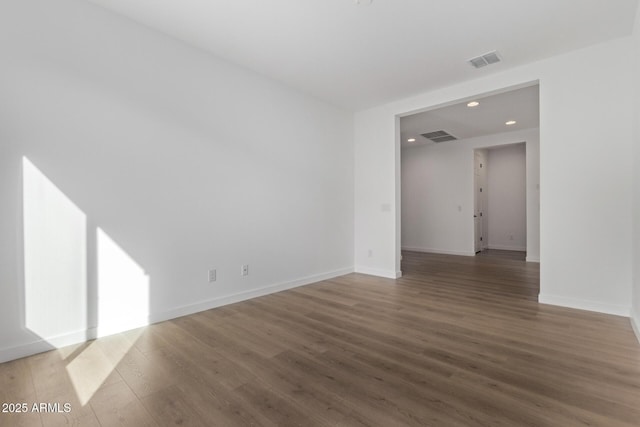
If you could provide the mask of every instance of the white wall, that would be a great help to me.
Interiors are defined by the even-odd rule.
[[[355,261],[357,271],[379,271],[389,274],[399,270],[400,248],[396,241],[396,218],[400,215],[399,195],[393,181],[398,171],[396,116],[415,112],[536,81],[540,83],[540,210],[541,302],[625,315],[630,313],[631,278],[632,122],[632,38],[623,38],[566,54],[394,102],[356,113],[355,121]],[[390,212],[380,212],[381,204],[395,202]],[[366,251],[374,247],[374,257],[368,257]],[[604,56],[608,61],[593,61]],[[596,227],[592,224],[607,224]]]
[[[473,221],[474,201],[474,169],[474,149],[524,142],[534,152],[538,151],[539,137],[537,129],[523,131],[509,132],[446,143],[409,147],[402,150],[402,248],[408,250],[465,255],[474,255],[474,225]],[[531,224],[532,242],[537,241],[539,236],[537,224]],[[536,167],[532,167],[531,181],[537,184]],[[491,214],[489,214],[488,229],[491,234]],[[536,221],[536,214],[532,212],[530,220]],[[491,159],[487,171],[491,177]],[[489,184],[489,199],[491,196],[491,184]],[[540,255],[532,252],[533,259]],[[533,186],[529,191],[536,191]],[[489,150],[490,156],[493,150]]]
[[[633,246],[634,259],[633,266],[633,293],[632,298],[633,302],[632,321],[633,327],[640,342],[640,79],[636,76],[640,75],[640,7],[637,12],[636,21],[634,29],[634,52],[633,57],[635,61],[634,72],[635,103],[634,116],[634,139],[633,143],[634,149],[634,221]]]
[[[487,189],[488,206],[487,215],[489,225],[488,240],[488,245],[490,249],[525,251],[527,247],[526,194],[526,151],[525,144],[517,144],[488,150]]]
[[[116,264],[97,259],[105,254],[98,246],[110,247],[139,280],[148,284],[148,309],[151,322],[343,273],[353,270],[353,176],[352,115],[253,73],[220,60],[80,0],[23,0],[0,3],[0,47],[3,57],[0,73],[0,302],[0,361],[49,348],[45,341],[61,344],[79,340],[97,326],[96,299],[102,266]],[[86,216],[86,259],[76,260],[87,265],[87,317],[41,336],[25,326],[22,169],[23,155]],[[62,286],[55,278],[67,277],[63,273],[43,271],[38,283]],[[217,282],[207,284],[207,269],[217,268]],[[249,264],[249,277],[240,277],[240,265]],[[54,227],[46,217],[32,222]],[[69,268],[68,262],[55,263],[55,269]],[[27,269],[42,267],[36,262],[28,261]],[[101,244],[98,230],[111,242]],[[63,243],[53,242],[51,254]],[[65,313],[42,313],[53,317]],[[82,247],[85,240],[73,240]]]

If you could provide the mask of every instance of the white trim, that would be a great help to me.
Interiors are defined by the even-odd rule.
[[[632,315],[630,318],[631,325],[634,332],[639,343],[640,343],[640,314],[638,313],[632,313]]]
[[[448,255],[469,256],[475,256],[475,252],[471,251],[457,251],[438,249],[432,248],[410,247],[402,247],[402,250],[420,252],[427,253],[444,254]]]
[[[21,358],[40,353],[55,349],[55,347],[44,340],[39,340],[34,342],[0,350],[0,363],[2,363]]]
[[[369,275],[386,278],[392,279],[396,279],[402,276],[402,272],[400,271],[386,270],[373,268],[362,266],[355,266],[355,272],[357,273]]]
[[[258,297],[306,285],[333,278],[354,272],[354,268],[344,268],[342,269],[306,277],[292,281],[275,284],[234,294],[208,300],[171,309],[158,313],[151,314],[149,317],[149,323],[156,323],[167,320],[188,315],[218,307],[239,302]]]
[[[88,328],[90,329],[72,332],[34,341],[30,343],[8,348],[0,349],[0,364],[9,361],[59,348],[84,342],[95,338],[96,328]]]
[[[609,314],[627,317],[630,317],[631,311],[630,306],[623,305],[607,304],[595,301],[582,300],[573,298],[543,294],[539,294],[539,303],[559,306]]]
[[[500,250],[513,251],[526,252],[526,247],[518,246],[514,246],[489,244],[488,249]]]
[[[205,301],[187,305],[149,315],[149,323],[155,323],[203,311],[217,307],[242,301],[325,280],[355,272],[352,266],[330,272],[309,276],[295,280],[267,286]],[[9,348],[0,349],[0,363],[2,363],[70,345],[82,343],[96,338],[98,330],[94,327],[88,329],[39,340]]]
[[[536,257],[528,257],[528,255],[525,259],[527,263],[528,262],[540,263],[540,258]]]

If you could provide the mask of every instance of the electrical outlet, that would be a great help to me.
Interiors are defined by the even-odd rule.
[[[208,279],[209,283],[214,282],[215,282],[217,277],[216,276],[216,269],[210,269],[208,272]]]
[[[241,268],[241,276],[247,276],[249,273],[249,266],[247,265],[242,265]]]

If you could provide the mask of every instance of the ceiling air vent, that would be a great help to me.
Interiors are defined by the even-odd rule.
[[[497,51],[492,51],[477,57],[472,58],[468,61],[473,67],[478,68],[484,67],[484,66],[493,64],[502,61]]]
[[[439,131],[430,132],[422,134],[420,135],[436,143],[445,142],[450,141],[457,140],[457,138],[443,130],[439,130]]]

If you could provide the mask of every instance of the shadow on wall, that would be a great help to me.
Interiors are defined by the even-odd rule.
[[[89,227],[86,214],[79,208],[27,158],[23,156],[24,287],[24,327],[46,342],[52,349],[147,325],[149,321],[149,278],[138,264],[100,227]],[[119,352],[120,356],[96,358],[95,342],[85,344],[62,359],[66,361],[66,371],[73,385],[80,403],[84,406],[113,370],[132,345],[131,341]]]

